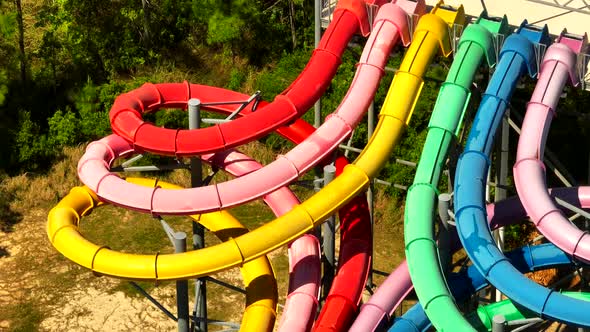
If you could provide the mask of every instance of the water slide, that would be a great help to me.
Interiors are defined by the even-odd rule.
[[[112,146],[118,146],[122,145],[122,141],[121,143],[119,139],[119,142],[114,142],[114,144],[106,144],[103,146],[107,148],[106,149],[102,151],[108,154],[109,154],[110,150],[111,147],[112,149]],[[112,143],[110,142],[117,141],[117,138],[113,136],[110,137],[105,139],[104,138],[103,142]],[[387,55],[389,54],[389,50],[386,51],[388,52],[384,52],[382,53]],[[417,7],[416,6],[414,3],[413,8]],[[397,21],[401,21],[399,18]],[[405,20],[403,20],[403,23],[405,23]],[[359,293],[359,299],[360,297],[360,291]],[[352,234],[353,232],[351,231],[350,233]],[[366,277],[366,272],[365,274],[365,279]],[[362,289],[362,285],[360,288]],[[364,265],[369,265],[367,264],[366,264]],[[358,303],[358,298],[357,301]],[[346,242],[345,240],[344,242]],[[400,2],[401,4],[401,1]],[[411,7],[411,4],[410,5]],[[407,6],[406,7],[407,9]],[[398,12],[399,14],[399,11]],[[370,237],[369,238],[370,240]],[[354,251],[353,252],[354,254]],[[364,282],[363,283],[364,285]]]
[[[508,321],[513,321],[537,317],[529,311],[518,307],[509,299],[501,301],[483,306],[480,305],[475,312],[469,315],[468,318],[473,325],[479,331],[492,331],[492,320],[495,315],[502,315]],[[586,301],[590,301],[590,293],[582,292],[561,292],[563,295],[574,298]]]
[[[516,268],[522,273],[541,270],[558,267],[571,265],[572,261],[563,251],[551,244],[543,244],[535,246],[526,246],[510,252],[506,253],[506,257],[514,262]],[[467,300],[472,294],[483,289],[489,285],[487,281],[478,271],[475,266],[470,266],[466,269],[457,273],[451,273],[448,278],[449,285],[455,298],[459,301]],[[400,317],[395,319],[394,324],[389,330],[391,332],[418,332],[427,331],[431,326],[430,322],[423,309],[421,303],[417,303]],[[489,307],[477,310],[483,314],[484,312],[490,315],[488,319],[483,318],[482,322],[469,315],[465,318],[474,326],[476,330],[481,331],[483,326],[491,325],[491,321],[495,314],[506,314],[513,310],[508,303],[497,302],[494,307]],[[517,319],[517,313],[512,313],[512,315],[505,317],[509,320]],[[534,317],[529,311],[527,313],[529,317]]]
[[[566,33],[562,33],[554,44],[549,47],[543,59],[538,81],[527,108],[518,145],[516,161],[513,170],[516,189],[532,221],[540,232],[550,241],[570,255],[587,263],[590,263],[590,238],[587,233],[577,228],[566,218],[547,193],[547,186],[545,182],[545,167],[543,161],[544,150],[552,119],[557,110],[557,106],[564,86],[568,81],[575,86],[578,82],[577,71],[578,55],[585,52],[587,45],[587,36],[575,37]]]
[[[200,90],[199,86],[191,85],[189,90],[183,90],[181,85],[170,84],[166,85],[157,85],[149,84],[131,92],[120,96],[116,99],[110,113],[111,126],[114,132],[133,144],[136,149],[161,155],[188,156],[217,152],[238,146],[259,138],[302,116],[325,91],[329,85],[341,61],[341,56],[353,35],[359,31],[366,37],[369,33],[369,25],[364,0],[340,0],[337,4],[332,21],[324,33],[320,42],[303,71],[287,89],[275,98],[274,102],[231,122],[197,130],[183,130],[159,128],[142,120],[142,113],[155,111],[161,108],[186,108],[186,100],[193,98],[204,99],[206,91]]]
[[[162,188],[152,189],[134,185],[126,182],[110,171],[109,167],[116,159],[134,153],[136,146],[130,143],[105,146],[108,141],[102,140],[90,144],[78,165],[78,173],[82,182],[98,194],[100,198],[113,204],[147,213],[158,214],[194,214],[230,208],[256,199],[290,183],[330,155],[344,139],[350,135],[367,110],[377,89],[391,50],[400,37],[405,45],[409,44],[408,14],[400,7],[393,3],[382,6],[375,19],[373,30],[364,49],[354,78],[348,92],[336,111],[317,129],[290,151],[265,167],[238,178],[222,183],[179,191]],[[176,92],[175,100],[170,102],[179,105],[185,105],[192,95],[186,91],[196,89],[193,85],[184,84],[190,89],[182,89],[175,84],[163,84],[161,89],[169,89]],[[223,89],[208,89],[217,92],[217,96],[212,94],[207,98],[217,98]],[[399,4],[410,2],[405,0],[398,0]],[[128,142],[121,137],[120,141]],[[205,159],[212,155],[206,154]],[[105,154],[105,148],[109,153]]]
[[[561,265],[567,265],[572,263],[571,258],[552,244],[542,244],[544,245],[530,247],[526,246],[506,254],[520,272],[535,271]],[[528,216],[519,198],[515,196],[496,203],[486,205],[488,223],[491,230],[518,222],[524,222]],[[476,292],[489,285],[487,281],[473,265],[459,273],[451,274],[448,280],[450,288],[454,298],[461,302]],[[390,331],[424,331],[429,330],[431,323],[419,302],[406,312],[402,317],[396,318]],[[576,207],[590,208],[590,187],[582,187],[576,188],[570,187],[550,190],[551,197],[557,197]],[[388,321],[382,321],[382,331],[386,326]],[[458,245],[450,250],[459,249]]]
[[[409,223],[408,211],[423,212],[424,221],[420,224],[432,224],[432,210],[425,208],[423,202],[418,202],[422,197],[416,196],[414,188],[421,185],[431,189],[435,198],[436,188],[448,147],[458,128],[462,119],[470,97],[470,87],[476,72],[485,56],[491,67],[495,62],[495,53],[492,33],[505,33],[508,27],[506,19],[489,18],[484,12],[474,24],[469,25],[465,30],[458,44],[454,60],[446,80],[443,84],[434,108],[424,149],[424,153],[419,165],[414,185],[410,188],[406,201],[406,233],[419,225],[415,222]],[[390,275],[362,308],[350,331],[373,331],[378,329],[389,317],[413,287],[409,276],[407,264],[404,260]],[[417,257],[412,263],[415,270],[426,267],[424,261],[438,262],[438,255],[434,246],[432,252],[421,252],[415,253],[412,246],[411,254],[406,253],[406,257]],[[418,271],[414,272],[423,278],[415,282],[432,287],[431,276]],[[406,235],[406,245],[424,240],[435,243],[433,239],[409,239]],[[421,301],[428,303],[423,293],[419,292]],[[447,316],[446,306],[440,301],[441,305]],[[431,196],[422,201],[428,202],[432,201]],[[427,298],[435,298],[439,295],[429,296]],[[439,279],[444,281],[442,274]]]
[[[370,38],[356,76],[357,84],[353,84],[342,107],[343,111],[336,114],[346,118],[350,118],[350,109],[356,112],[356,122],[358,122],[376,89],[378,81],[382,75],[384,65],[392,47],[396,42],[400,32],[404,34],[406,44],[409,43],[407,36],[407,15],[398,6],[388,5],[382,10],[383,14],[377,16],[374,29],[376,31],[375,38]],[[369,219],[365,218],[363,235],[365,246],[359,247],[359,239],[353,236],[362,223],[359,217],[359,212],[368,211],[365,203],[364,210],[358,202],[344,210],[352,210],[356,205],[357,207],[352,214],[341,219],[343,229],[351,225],[351,230],[343,233],[343,241],[341,259],[343,274],[339,274],[335,280],[335,286],[329,297],[323,312],[331,313],[330,309],[338,306],[338,300],[348,300],[343,306],[351,310],[341,312],[336,317],[347,317],[346,313],[350,314],[356,310],[367,274],[371,250],[370,244],[370,228]],[[131,147],[124,147],[122,142],[115,135],[99,141],[97,151],[117,151],[116,147],[122,147],[126,151],[131,151]],[[338,281],[343,279],[349,283],[355,276],[359,276],[355,287],[347,287],[343,294],[333,294],[343,289]],[[261,174],[254,182],[261,183],[268,183],[268,171],[266,176]],[[319,327],[323,326],[328,317],[333,317],[328,314],[321,316]],[[405,8],[421,8],[415,4],[407,2]],[[334,147],[349,134],[350,130],[341,136],[339,140]],[[285,315],[285,319],[292,321],[297,316]],[[281,322],[280,326],[294,326],[291,324]],[[214,157],[207,155],[205,159],[211,161]],[[288,304],[288,309],[300,307]],[[315,159],[314,163],[319,162],[323,157]],[[79,164],[88,165],[83,160]],[[347,322],[338,318],[337,322]],[[354,220],[354,224],[347,222],[349,220]],[[377,73],[376,68],[382,70]],[[391,17],[394,21],[388,21]],[[96,176],[95,171],[91,175]],[[359,89],[362,84],[366,85]],[[351,241],[347,241],[350,236]]]
[[[509,28],[506,17],[492,20],[483,15],[474,24],[468,25],[460,40],[457,52],[446,80],[442,85],[429,123],[427,137],[412,186],[407,191],[404,224],[404,233],[407,262],[410,276],[419,299],[436,328],[440,330],[465,329],[470,326],[456,305],[448,289],[439,260],[437,243],[434,237],[435,225],[434,213],[439,192],[438,185],[451,143],[455,140],[471,96],[470,88],[485,57],[490,67],[495,64],[494,34],[505,34]]]
[[[520,77],[527,71],[533,78],[536,73],[536,59],[534,43],[547,44],[547,30],[526,25],[526,20],[514,34],[507,38],[501,51],[497,68],[489,83],[479,108],[468,138],[465,149],[458,162],[454,196],[456,223],[459,237],[468,255],[478,270],[485,276],[488,281],[509,298],[539,315],[543,318],[556,320],[577,326],[590,326],[590,303],[570,298],[539,285],[520,274],[497,247],[487,226],[484,196],[486,184],[486,174],[490,163],[489,158],[496,130],[508,105],[511,96]]]
[[[240,269],[247,294],[246,299],[246,305],[242,319],[241,330],[254,332],[265,331],[272,332],[276,316],[276,307],[278,299],[276,280],[270,262],[265,255],[243,265]],[[103,205],[91,190],[86,187],[74,187],[50,212],[47,228],[47,232],[52,242],[57,249],[67,247],[68,243],[61,240],[70,237],[81,237],[78,228],[82,216],[89,214],[95,207]],[[247,229],[228,213],[223,210],[209,214],[190,216],[218,236],[220,240],[226,241],[235,236],[246,233]],[[143,185],[151,186],[158,185],[173,188],[180,188],[171,184],[155,180],[136,178],[131,178],[127,180]],[[64,235],[68,233],[72,234],[70,236]]]
[[[411,46],[399,73],[394,80],[389,96],[390,100],[382,110],[375,135],[356,162],[345,167],[343,174],[315,195],[276,220],[248,233],[221,244],[203,249],[180,254],[144,255],[136,255],[117,252],[88,243],[75,232],[67,231],[68,236],[61,236],[59,241],[66,240],[69,244],[62,252],[71,259],[97,273],[135,279],[164,280],[190,278],[209,274],[231,267],[240,265],[284,245],[310,230],[368,186],[369,179],[374,176],[386,159],[392,147],[401,135],[402,130],[406,124],[422,84],[422,75],[440,45],[446,46],[445,50],[450,50],[446,23],[435,15],[429,14],[423,18],[416,29],[415,39],[421,42]],[[78,217],[70,210],[61,209],[52,213],[52,218],[59,222],[76,221]],[[401,107],[393,107],[391,100],[393,96],[398,106],[401,101]]]
[[[385,20],[378,17],[376,24],[376,26],[381,34],[380,38],[377,38],[372,41],[378,45],[370,48],[371,50],[375,49],[377,56],[373,56],[373,58],[378,58],[379,56],[384,57],[388,55],[390,51],[391,47],[395,42],[397,38],[390,38],[387,32],[397,35],[397,31],[394,30],[395,26],[393,28],[389,27],[385,27],[381,32],[381,21]],[[309,325],[300,319],[300,315],[290,315],[287,310],[287,314],[283,316],[284,317],[284,322],[281,322],[280,326],[289,326],[289,328],[294,328],[295,326],[293,323],[294,317],[297,317],[297,322],[303,330],[304,328]],[[112,148],[118,146],[122,146],[122,142],[113,142],[118,140],[116,136],[112,136],[102,140],[99,144],[105,145],[98,148],[103,148],[110,152]],[[296,309],[300,314],[304,311],[307,313],[306,317],[309,317],[314,310],[309,305],[304,307],[311,309],[310,310],[301,310],[301,303],[294,305],[287,303],[287,309],[291,310]],[[304,299],[313,300],[310,302],[308,301],[307,303],[311,303],[317,306],[317,302],[313,296],[310,295],[311,291],[309,291],[305,294],[306,296],[296,291],[292,292],[293,298],[298,297]],[[394,12],[392,16],[398,15],[396,18],[396,22],[405,25],[407,20],[405,17],[406,15],[401,10],[397,10],[397,12]],[[361,82],[368,83],[368,79],[369,75],[363,75],[363,71],[359,69],[359,77],[364,78]],[[240,160],[239,156],[238,158],[234,158],[230,161],[226,160],[229,158],[225,158],[224,163],[233,163]],[[215,161],[214,159],[219,158],[216,156],[209,155],[204,158],[209,161]],[[358,97],[357,94],[352,93],[350,94],[351,100],[355,99],[359,99],[353,97]],[[362,63],[361,68],[364,65],[375,65],[368,60],[367,63]],[[385,65],[385,61],[381,59],[381,68]],[[373,75],[378,82],[380,75]],[[368,264],[368,260],[364,265],[366,271]],[[291,285],[297,284],[297,280],[292,280],[293,282]],[[366,94],[367,90],[365,89],[359,91]],[[368,98],[374,94],[374,90],[371,94],[367,95]],[[370,247],[368,247],[368,254],[370,257]],[[293,266],[293,264],[297,265],[297,262],[291,262]],[[403,20],[400,15],[400,11],[403,15]],[[385,47],[385,50],[381,50],[380,47],[382,48]],[[369,72],[370,75],[372,71],[364,70]],[[408,30],[406,26],[405,28],[406,32]],[[360,299],[360,290],[358,293]],[[375,86],[376,89],[376,84],[370,84]],[[358,287],[362,290],[362,286]],[[369,234],[369,241],[370,239],[370,231]],[[291,299],[291,294],[288,298]],[[317,286],[317,283],[313,284]],[[377,62],[376,60],[372,62]],[[358,113],[362,113],[362,111]],[[380,46],[385,45],[387,46]],[[373,46],[373,44],[370,45]],[[115,144],[109,144],[114,143]],[[130,151],[130,149],[127,150]],[[252,171],[252,169],[249,170]],[[366,272],[365,275],[366,278]],[[358,301],[358,299],[355,300]]]

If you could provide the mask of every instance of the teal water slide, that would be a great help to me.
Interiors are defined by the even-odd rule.
[[[413,184],[409,189],[406,200],[404,224],[405,250],[411,278],[419,300],[436,329],[440,331],[449,331],[474,330],[458,309],[446,283],[439,259],[438,246],[434,236],[434,213],[439,192],[437,188],[450,145],[456,137],[471,96],[470,88],[485,57],[490,67],[494,65],[496,60],[494,45],[494,35],[508,33],[508,25],[506,17],[500,18],[488,18],[485,12],[474,23],[466,27],[458,45],[456,55],[446,79],[441,88],[429,123],[427,137],[417,169]]]

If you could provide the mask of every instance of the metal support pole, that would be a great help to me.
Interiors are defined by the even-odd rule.
[[[451,219],[449,213],[451,199],[451,195],[447,193],[443,193],[438,195],[438,214],[441,222],[439,229],[438,237],[437,241],[438,241],[439,254],[442,270],[446,276],[450,270],[452,261],[452,257],[450,248],[451,246],[451,240],[449,227],[448,221]]]
[[[314,25],[315,29],[314,34],[314,43],[316,49],[319,45],[321,37],[321,0],[314,0]],[[319,97],[314,106],[314,127],[317,128],[321,125],[321,100]],[[316,193],[321,190],[321,186],[318,180],[320,179],[317,174],[319,172],[316,168],[316,176],[313,178],[317,181],[314,181],[314,189]],[[318,239],[321,239],[321,227],[316,227],[314,231],[315,234]]]
[[[195,307],[193,311],[193,315],[195,318],[195,322],[196,330],[205,332],[208,330],[207,323],[207,307],[206,284],[204,279],[195,279]],[[188,102],[189,126],[191,130],[200,128],[201,114],[200,115],[201,101],[198,99],[190,99]],[[201,186],[203,182],[202,173],[202,160],[198,157],[190,157],[191,173],[191,186],[196,187]],[[205,244],[204,227],[200,224],[194,221],[192,225],[193,237],[193,250],[204,248]]]
[[[323,265],[322,294],[322,298],[325,299],[329,293],[335,273],[335,216],[333,215],[328,218],[328,220],[322,224],[322,244],[323,252],[324,256]],[[326,165],[324,168],[324,186],[331,182],[335,178],[336,167],[333,165]]]
[[[367,192],[367,200],[369,211],[370,216],[371,232],[371,241],[373,241],[374,227],[374,182],[370,180],[369,186]],[[372,101],[369,106],[368,111],[367,141],[369,141],[374,132],[375,122],[375,112],[374,101]],[[374,285],[373,280],[373,267],[374,255],[369,264],[369,271],[367,281],[367,286],[372,289]],[[373,244],[375,243],[371,243],[371,249],[373,249]]]
[[[180,280],[176,282],[177,304],[177,315],[178,319],[177,323],[179,332],[189,332],[189,311],[188,288],[188,280]],[[183,232],[177,232],[173,234],[175,253],[181,253],[186,251],[186,241],[187,235]]]
[[[493,317],[492,324],[492,332],[504,332],[506,323],[507,322],[505,317],[502,315],[497,315]]]

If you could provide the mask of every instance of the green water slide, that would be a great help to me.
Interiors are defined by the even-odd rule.
[[[456,137],[471,95],[470,89],[477,71],[485,58],[490,66],[496,63],[496,55],[494,47],[496,35],[508,33],[508,25],[506,17],[500,18],[489,18],[484,12],[474,23],[466,27],[457,47],[455,57],[446,80],[442,85],[429,123],[428,132],[413,184],[410,188],[406,199],[404,228],[405,252],[411,278],[418,297],[433,325],[440,331],[472,331],[473,329],[457,307],[446,283],[439,259],[437,243],[434,238],[434,219],[433,214],[436,209],[437,196],[439,192],[437,188],[447,156],[450,144]]]
[[[483,306],[479,306],[475,312],[467,316],[467,318],[472,325],[479,331],[492,331],[492,326],[493,318],[498,315],[503,315],[507,322],[530,318],[539,317],[535,313],[522,307],[518,307],[509,299]],[[563,295],[585,301],[590,301],[590,293],[576,292],[562,292]]]

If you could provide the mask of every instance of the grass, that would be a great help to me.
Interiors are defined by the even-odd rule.
[[[0,283],[9,279],[13,282],[21,276],[31,272],[26,278],[32,291],[30,295],[22,294],[16,297],[9,306],[0,307],[0,322],[9,321],[12,329],[35,330],[40,322],[52,314],[50,308],[60,303],[77,286],[94,284],[95,276],[86,269],[73,264],[52,248],[43,231],[48,210],[69,192],[70,188],[80,184],[76,177],[75,168],[78,160],[83,152],[83,147],[65,148],[60,160],[44,174],[26,174],[4,179],[0,185],[0,194],[10,194],[10,199],[5,202],[12,212],[21,214],[23,225],[14,224],[16,228],[29,225],[35,229],[35,238],[28,239],[27,250],[19,254],[11,273],[0,276]],[[174,251],[158,220],[148,215],[106,205],[95,210],[80,222],[81,233],[91,241],[121,251],[135,253],[165,253]],[[391,271],[403,258],[402,225],[400,221],[404,211],[389,208],[389,200],[382,190],[378,190],[375,205],[378,217],[375,236],[375,268],[387,272]],[[208,282],[208,302],[210,318],[240,322],[245,296]],[[270,209],[259,200],[251,203],[234,208],[229,211],[249,229],[253,229],[275,218]],[[278,281],[279,303],[284,303],[288,285],[288,261],[286,247],[269,254]],[[104,278],[110,281],[101,283],[108,293],[122,292],[129,297],[140,297],[139,292],[126,281]],[[274,160],[275,154],[260,143],[255,142],[241,148],[244,152],[256,156],[264,165]],[[185,186],[189,184],[189,174],[185,169],[163,174],[162,180]],[[191,234],[192,222],[186,217],[165,217],[173,229]],[[214,277],[242,288],[240,271],[236,268],[218,273]],[[173,282],[152,283],[142,281],[141,286],[149,292],[157,292],[155,287],[173,289]],[[297,194],[302,200],[311,195],[312,191],[295,186]],[[206,244],[211,245],[219,242],[211,233],[206,232]],[[230,177],[219,173],[214,181],[225,181]],[[380,283],[383,277],[375,276],[375,282]],[[173,303],[173,297],[164,300]],[[7,251],[7,258],[13,253]]]
[[[3,309],[3,311],[8,311],[8,316],[11,321],[10,331],[15,332],[25,332],[34,331],[38,330],[40,324],[43,318],[43,315],[39,306],[32,302],[21,302]]]

